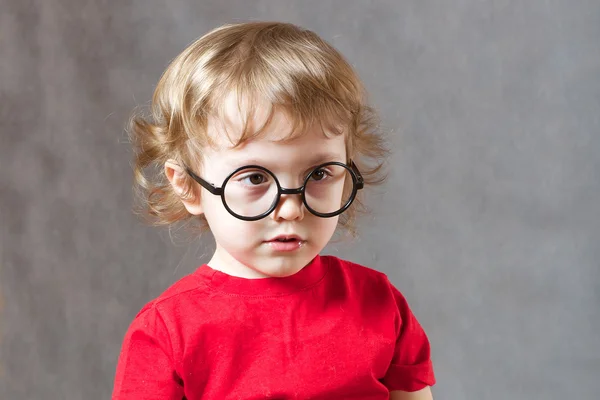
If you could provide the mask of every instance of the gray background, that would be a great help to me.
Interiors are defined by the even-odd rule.
[[[131,156],[122,130],[133,106],[149,102],[154,85],[168,62],[192,40],[221,23],[261,19],[292,21],[316,31],[342,51],[361,74],[380,113],[394,151],[389,179],[369,200],[376,212],[363,219],[359,239],[329,247],[327,251],[386,272],[404,293],[430,336],[438,382],[433,391],[437,399],[597,399],[600,388],[600,4],[597,0],[314,1],[166,1],[0,0],[0,399],[101,399],[110,397],[116,361],[125,329],[142,305],[209,257],[212,245],[208,236],[187,246],[172,244],[167,231],[143,226],[131,213]]]

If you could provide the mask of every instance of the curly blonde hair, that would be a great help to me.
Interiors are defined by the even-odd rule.
[[[181,165],[201,165],[202,148],[213,144],[207,130],[208,118],[223,118],[225,98],[232,93],[246,102],[245,129],[231,143],[235,147],[262,134],[277,109],[286,112],[294,123],[290,136],[301,135],[305,127],[320,123],[324,133],[345,134],[348,159],[352,159],[363,174],[365,185],[380,183],[384,179],[382,167],[387,150],[379,130],[375,113],[367,103],[363,86],[354,70],[339,52],[313,32],[288,23],[266,22],[253,22],[222,26],[208,33],[193,43],[174,59],[164,72],[155,90],[149,118],[137,112],[132,118],[128,132],[135,152],[134,174],[140,206],[138,210],[154,225],[169,225],[188,220],[193,216],[187,212],[179,196],[171,186],[164,173],[165,161],[173,160]],[[355,202],[340,217],[339,224],[355,234],[354,222],[357,211],[366,211],[359,192]],[[272,105],[267,122],[259,129],[252,129],[250,122],[259,103]],[[194,196],[200,193],[196,183],[186,174],[184,184],[186,190],[183,196]],[[207,227],[205,218],[198,217],[202,227]]]

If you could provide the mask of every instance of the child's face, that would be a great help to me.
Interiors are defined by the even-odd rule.
[[[202,187],[197,213],[204,213],[216,241],[216,251],[208,265],[231,275],[252,278],[275,276],[285,276],[296,273],[312,260],[326,245],[331,238],[336,228],[338,217],[320,218],[307,211],[300,195],[281,195],[278,205],[272,213],[257,221],[244,221],[233,216],[225,209],[220,196],[214,195]],[[310,129],[299,137],[289,141],[276,141],[285,137],[290,130],[291,125],[284,114],[278,113],[264,135],[233,150],[227,140],[220,140],[216,148],[206,148],[203,154],[203,162],[200,170],[203,178],[220,188],[223,182],[236,168],[247,165],[260,165],[273,172],[283,188],[296,188],[301,187],[307,174],[317,165],[330,161],[346,162],[345,135],[323,135],[320,126]],[[280,235],[295,236],[301,240],[287,245],[276,244],[272,240]],[[216,137],[225,138],[221,126],[209,123],[209,129]],[[241,126],[232,109],[231,123],[227,127],[229,132],[235,132],[232,128]]]

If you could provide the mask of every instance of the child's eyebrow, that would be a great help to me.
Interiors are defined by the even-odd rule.
[[[342,162],[346,163],[345,157],[340,154],[331,152],[325,153],[318,153],[310,158],[305,162],[301,162],[298,164],[313,166],[327,162],[333,161]],[[273,164],[275,160],[270,160],[254,158],[235,159],[234,161],[228,165],[235,168],[247,165],[254,165],[265,166]]]
[[[309,163],[307,164],[314,165],[332,161],[345,162],[345,157],[337,153],[331,152],[328,152],[324,153],[318,153],[311,158]]]

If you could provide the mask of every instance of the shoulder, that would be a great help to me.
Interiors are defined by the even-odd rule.
[[[164,352],[172,357],[179,357],[189,334],[191,329],[199,325],[204,315],[203,309],[199,308],[197,304],[203,304],[208,297],[206,286],[195,272],[176,281],[158,296],[144,305],[130,324],[125,337],[125,342],[131,342],[145,338],[163,348]]]
[[[144,315],[156,313],[170,315],[174,309],[185,309],[187,304],[193,301],[204,294],[206,290],[205,286],[195,273],[191,273],[178,280],[166,289],[158,296],[144,305],[135,318],[143,317]]]
[[[385,273],[381,272],[369,267],[333,256],[322,256],[323,262],[328,263],[329,279],[339,284],[343,282],[347,287],[351,287],[364,294],[368,293],[375,295],[379,298],[386,297],[393,297],[393,286]]]
[[[328,263],[329,281],[336,286],[343,282],[345,287],[353,288],[356,293],[362,295],[363,299],[368,298],[377,302],[380,307],[383,303],[390,304],[394,304],[396,309],[401,313],[410,312],[407,300],[397,287],[391,282],[387,274],[376,270],[372,268],[333,256],[322,256],[323,261]]]
[[[331,272],[334,273],[342,273],[353,279],[366,279],[370,282],[389,282],[388,277],[384,273],[369,267],[333,256],[321,256],[323,262],[327,263]]]

